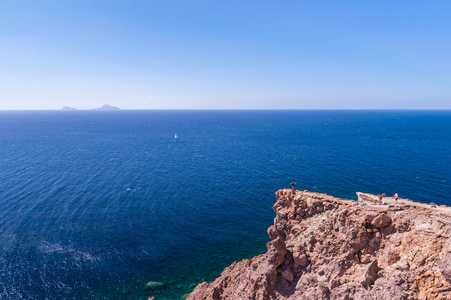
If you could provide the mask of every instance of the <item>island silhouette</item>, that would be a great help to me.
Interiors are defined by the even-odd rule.
[[[113,111],[122,110],[119,107],[113,106],[106,104],[102,106],[102,107],[90,109],[91,110],[96,110],[109,111]],[[65,106],[61,109],[64,110],[77,110],[77,109],[72,107],[66,106]]]

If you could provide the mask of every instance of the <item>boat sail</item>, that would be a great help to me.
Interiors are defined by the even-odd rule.
[[[177,133],[175,133],[175,139],[179,139],[179,136],[178,138]]]

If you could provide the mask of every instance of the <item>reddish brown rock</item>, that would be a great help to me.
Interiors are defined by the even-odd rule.
[[[365,286],[373,284],[376,279],[377,279],[380,268],[379,268],[377,260],[374,260],[367,266],[365,271],[362,277],[361,278],[360,283]]]
[[[445,206],[433,207],[401,198],[396,202],[391,198],[383,198],[382,205],[377,196],[368,194],[358,193],[359,201],[342,200],[323,194],[313,193],[306,191],[293,193],[288,189],[276,192],[277,201],[273,207],[276,213],[273,226],[268,229],[268,234],[271,240],[267,245],[267,252],[251,259],[232,263],[213,283],[202,283],[188,296],[187,300],[211,299],[248,300],[301,299],[343,299],[388,299],[392,300],[415,299],[450,299],[451,287],[451,209]]]
[[[380,279],[376,281],[374,286],[368,294],[364,300],[380,300],[384,299],[391,300],[407,300],[407,296],[405,291],[404,291],[398,286],[391,282],[389,282],[383,279]]]
[[[330,298],[332,300],[349,300],[350,298],[350,292],[348,286],[345,284],[342,285],[337,287],[336,287],[331,291]]]
[[[390,217],[388,217],[386,213],[381,213],[381,214],[374,218],[371,223],[374,227],[381,228],[388,226],[391,221]]]
[[[446,251],[448,252],[444,253],[443,258],[437,262],[437,264],[441,272],[446,279],[447,280],[450,282],[451,282],[451,251]]]

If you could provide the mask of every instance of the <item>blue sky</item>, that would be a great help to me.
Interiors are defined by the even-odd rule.
[[[194,1],[94,1],[0,0],[0,109],[59,109],[66,105],[82,109],[98,107],[106,103],[128,109],[406,109],[451,109],[451,1]]]

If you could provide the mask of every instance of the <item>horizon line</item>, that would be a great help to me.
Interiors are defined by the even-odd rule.
[[[140,109],[121,109],[123,108],[115,109],[107,109],[103,110],[94,108],[95,109],[72,109],[68,110],[60,109],[0,109],[0,111],[52,111],[71,112],[82,111],[105,112],[135,111],[291,111],[302,110],[306,111],[331,110],[343,111],[348,110],[362,111],[366,110],[393,111],[417,111],[424,110],[435,111],[439,110],[443,111],[447,110],[451,110],[451,108],[162,108]]]

